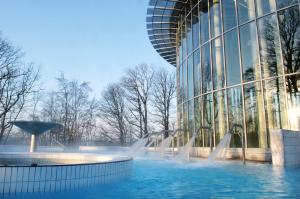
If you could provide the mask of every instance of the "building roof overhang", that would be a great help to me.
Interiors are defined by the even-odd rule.
[[[148,35],[151,42],[156,51],[168,62],[172,65],[176,67],[176,36],[178,23],[178,19],[188,1],[189,0],[149,0],[149,6],[147,12],[147,17],[146,19]]]

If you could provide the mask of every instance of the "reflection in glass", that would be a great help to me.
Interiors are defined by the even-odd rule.
[[[284,92],[284,82],[282,78],[279,79],[275,78],[277,79],[269,80],[264,82],[264,89],[266,102],[266,106],[268,117],[268,128],[271,129],[282,129],[287,128],[286,119],[286,110]]]
[[[239,20],[240,24],[242,24],[250,20],[253,20],[255,17],[255,11],[254,0],[237,0],[238,6]]]
[[[221,28],[222,23],[221,18],[220,4],[220,0],[210,0],[210,24],[211,38],[213,38],[221,34],[222,30]]]
[[[204,0],[200,2],[199,3],[200,20],[201,28],[200,26],[201,33],[200,38],[201,44],[202,44],[209,40],[209,28],[208,5],[208,0]]]
[[[188,134],[188,109],[187,105],[188,107],[187,103],[184,103],[183,106],[183,128],[184,132],[181,139],[182,139],[182,143],[184,146],[187,142]]]
[[[278,9],[292,5],[298,3],[298,1],[296,0],[277,0],[277,9]]]
[[[257,15],[260,16],[264,15],[276,10],[275,0],[256,0],[256,5]]]
[[[282,50],[282,54],[284,62],[285,69],[285,73],[292,73],[299,72],[300,70],[300,21],[299,10],[298,6],[297,6],[278,12],[278,17],[280,33]]]
[[[183,83],[182,82],[183,86],[183,90],[182,88],[183,94],[183,101],[186,101],[187,99],[187,66],[186,61],[185,61],[182,66],[183,67],[182,72],[182,77],[183,75],[182,79]]]
[[[219,89],[224,87],[225,85],[224,67],[223,60],[223,55],[222,38],[220,37],[211,42],[212,46],[212,58],[213,76],[213,81],[214,89]]]
[[[186,19],[187,36],[187,42],[188,56],[193,50],[193,39],[192,34],[193,36],[192,27],[191,15],[188,15]]]
[[[201,63],[202,69],[203,80],[202,85],[203,86],[202,91],[204,93],[208,93],[206,92],[211,91],[212,87],[211,72],[211,65],[210,60],[211,62],[210,55],[210,47],[209,43],[202,47],[202,65]]]
[[[208,94],[203,96],[203,126],[212,128],[212,126],[213,108],[212,94]],[[202,129],[202,133],[205,147],[209,147],[210,145],[210,135],[209,137],[210,131],[206,130],[207,129]]]
[[[177,69],[177,76],[176,74],[177,80],[177,88],[180,88],[178,89],[177,90],[177,100],[178,104],[181,104],[182,102],[182,88],[183,90],[182,85],[182,66],[179,66]]]
[[[253,83],[245,85],[244,88],[245,112],[246,118],[245,116],[247,135],[247,144],[248,148],[267,148],[268,146],[266,130],[265,126],[266,122],[264,116],[265,110],[263,106],[263,98],[261,90],[260,83],[256,82],[257,83]]]
[[[258,46],[256,41],[257,37],[256,32],[256,27],[255,22],[251,22],[251,23],[245,25],[241,27],[240,31],[241,51],[242,62],[243,72],[243,80],[246,81],[251,81],[256,79],[260,79],[260,74],[258,50]]]
[[[223,20],[224,26],[224,31],[228,30],[236,26],[237,22],[236,21],[236,15],[235,4],[235,0],[223,0],[222,3]]]
[[[241,83],[240,66],[238,40],[237,33],[236,29],[225,34],[224,42],[225,44],[225,54],[226,70],[227,77],[226,75],[227,81],[227,85],[229,86],[239,84]]]
[[[300,109],[300,76],[299,74],[297,75],[287,76],[285,81],[286,81],[285,85],[286,85],[287,99],[287,103],[288,111],[287,109],[288,118],[290,125],[290,129],[295,130],[300,130],[299,122],[297,117],[299,117]]]
[[[200,56],[200,51],[199,49],[194,52],[194,96],[196,96],[200,95],[201,81],[202,78],[201,73]]]
[[[193,39],[193,48],[194,50],[198,48],[199,46],[199,34],[200,28],[198,12],[198,8],[197,6],[193,9],[192,14],[192,23]]]
[[[195,99],[194,103],[195,125],[195,133],[198,133],[199,136],[196,137],[195,144],[196,147],[202,147],[203,145],[203,141],[201,132],[200,130],[202,129],[199,129],[201,125],[202,122],[201,111],[202,110],[201,105],[202,99],[203,98],[199,97]]]
[[[188,57],[188,79],[187,77],[188,85],[188,99],[190,99],[194,97],[194,89],[193,85],[194,87],[193,76],[193,55],[192,55]]]
[[[190,100],[188,103],[188,130],[189,128],[188,140],[193,136],[194,132],[194,100]]]
[[[181,28],[182,34],[181,32],[182,36],[182,60],[186,60],[185,59],[187,55],[187,44],[186,31],[185,33],[186,29],[186,25],[185,21],[186,22],[185,18],[183,18],[182,25],[182,30]]]
[[[261,60],[262,74],[264,78],[269,77],[275,76],[282,75],[282,65],[280,49],[280,40],[279,35],[277,29],[277,22],[276,15],[270,15],[258,20],[258,32],[260,47],[260,54]]]
[[[227,113],[225,103],[226,105],[226,99],[225,92],[223,91],[219,91],[214,93],[214,111],[215,137],[215,144],[216,146],[219,142],[224,136],[227,130]]]
[[[234,124],[242,125],[243,127],[243,115],[242,96],[242,91],[240,85],[239,87],[235,87],[233,88],[227,89],[228,109],[228,115],[229,127],[230,129],[233,125]],[[234,134],[231,141],[231,146],[234,147],[241,147],[241,141],[239,135],[238,137],[238,132],[241,133],[241,129],[236,128],[235,131],[239,131]]]

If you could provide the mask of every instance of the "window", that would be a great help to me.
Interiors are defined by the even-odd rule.
[[[193,76],[193,56],[191,56],[193,55],[189,56],[188,61],[188,75],[187,79],[188,83],[188,99],[190,99],[194,97],[194,89],[193,85],[194,87]]]
[[[212,41],[212,61],[213,73],[214,89],[219,89],[224,87],[225,85],[224,69],[223,58],[223,51],[222,38],[220,37]]]
[[[194,52],[194,96],[196,96],[200,95],[201,81],[202,78],[201,73],[200,56],[200,51],[199,49]]]
[[[270,80],[264,81],[264,90],[265,94],[266,108],[268,116],[268,128],[271,129],[283,129],[287,128],[286,111],[285,101],[284,88],[284,82],[282,78],[276,79],[278,78]]]
[[[199,97],[195,99],[194,104],[194,110],[195,126],[195,134],[196,132],[199,136],[196,137],[195,144],[196,147],[202,147],[203,145],[203,140],[202,138],[200,126],[201,126],[202,120],[201,112],[202,108],[201,107],[202,99],[203,98]]]
[[[296,0],[277,0],[277,9],[279,9],[295,4],[299,2]]]
[[[229,128],[230,128],[235,124],[243,126],[243,115],[242,96],[242,90],[240,86],[236,87],[235,87],[228,89],[227,89],[228,109],[228,114]],[[231,146],[234,147],[241,147],[242,145],[240,136],[237,134],[243,133],[243,129],[239,128],[232,129],[235,131],[235,132],[232,137],[231,142]]]
[[[236,29],[225,34],[225,51],[226,71],[227,76],[226,77],[227,81],[227,85],[229,86],[237,84],[240,84],[241,82],[240,66],[238,40],[237,33]]]
[[[198,10],[198,6],[197,6],[193,9],[192,16],[192,22],[193,38],[193,48],[194,50],[198,48],[199,46],[199,34],[200,28],[199,19]]]
[[[189,138],[191,138],[194,134],[194,100],[190,100],[188,104],[188,122],[189,134]]]
[[[215,144],[216,146],[219,142],[224,136],[227,131],[227,119],[226,102],[226,95],[225,91],[219,91],[214,93],[214,111],[215,137]]]
[[[264,78],[269,77],[275,76],[282,75],[282,65],[280,47],[280,42],[279,35],[277,27],[277,22],[276,15],[270,15],[258,20],[258,32],[260,47],[260,56],[261,60],[262,74]]]
[[[278,19],[280,34],[282,51],[282,55],[284,63],[285,73],[292,73],[299,72],[300,70],[300,21],[299,10],[298,6],[297,6],[279,12],[278,15]]]
[[[212,111],[213,103],[212,94],[208,94],[203,96],[203,126],[212,128],[213,123],[212,119],[213,115],[212,117],[213,112]],[[203,129],[202,128],[202,133],[205,147],[209,147],[210,145],[210,136],[211,130]]]
[[[246,22],[254,19],[255,17],[255,11],[254,0],[237,0],[238,4],[239,16],[239,20],[240,24],[242,24]]]
[[[290,129],[295,130],[300,130],[299,122],[297,118],[297,114],[299,114],[300,110],[300,76],[299,74],[297,75],[287,76],[285,80],[286,89],[287,97],[287,109],[288,119],[290,123]]]
[[[204,1],[199,2],[200,22],[201,26],[200,28],[201,32],[200,38],[201,44],[202,44],[209,40],[209,26],[208,9],[208,1],[206,0],[202,0]]]
[[[243,70],[243,80],[246,81],[252,81],[256,79],[260,79],[259,61],[257,41],[256,28],[255,22],[252,22],[241,27],[240,31],[241,49],[242,64]]]
[[[221,26],[222,24],[221,16],[220,5],[220,1],[210,0],[210,24],[211,38],[213,38],[221,34],[222,30]]]
[[[260,16],[264,15],[276,10],[275,0],[256,0],[256,5],[257,15]]]
[[[246,118],[245,116],[247,135],[247,144],[248,148],[267,148],[268,146],[266,130],[265,125],[266,125],[266,121],[264,116],[265,110],[263,106],[264,103],[263,100],[262,94],[259,81],[255,83],[253,83],[245,85],[244,88],[245,112]]]
[[[187,36],[187,42],[188,56],[193,50],[193,37],[192,37],[193,35],[192,28],[191,15],[188,15],[186,19]]]
[[[210,52],[210,45],[209,43],[205,45],[204,45],[202,49],[202,60],[201,64],[202,68],[202,76],[203,80],[202,85],[203,86],[202,91],[203,93],[207,93],[207,92],[211,91],[212,87],[211,73]]]
[[[222,3],[223,20],[224,22],[224,31],[228,30],[236,26],[237,22],[236,21],[236,13],[235,4],[235,0],[223,0]]]
[[[187,66],[186,62],[183,63],[182,76],[183,76],[182,78],[183,84],[182,82],[183,86],[183,101],[186,101],[187,99]]]

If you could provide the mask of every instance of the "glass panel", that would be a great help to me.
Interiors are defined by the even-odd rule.
[[[226,71],[227,77],[226,75],[227,81],[227,85],[229,86],[242,83],[241,82],[240,65],[239,55],[237,31],[235,30],[234,30],[225,34],[225,42],[224,40],[225,46],[225,55],[226,67],[227,73]]]
[[[193,41],[192,34],[193,36],[192,28],[191,15],[188,15],[186,19],[187,29],[187,42],[188,52],[188,56],[193,50]]]
[[[281,41],[283,62],[284,60],[285,73],[292,73],[299,72],[300,70],[300,21],[299,10],[298,6],[297,6],[280,12],[278,12],[279,25]]]
[[[268,117],[268,128],[271,129],[282,129],[287,128],[287,124],[286,123],[287,121],[285,116],[286,116],[285,96],[284,93],[284,82],[282,78],[278,79],[269,80],[264,82],[264,90],[265,94],[266,106]]]
[[[188,83],[188,99],[190,99],[194,97],[194,89],[193,84],[194,86],[193,79],[193,56],[191,56],[193,55],[189,56],[188,61],[188,79],[187,77]]]
[[[220,37],[212,41],[212,61],[213,73],[214,89],[219,89],[224,87],[225,83],[224,71],[223,56],[222,38]]]
[[[179,34],[178,35],[178,52],[179,60],[179,64],[181,64],[183,60],[182,55],[182,45],[181,34]],[[181,27],[180,26],[178,30],[179,32],[180,33],[181,33],[182,29],[181,31]]]
[[[209,27],[208,10],[208,0],[204,0],[200,2],[199,3],[200,20],[201,28],[201,33],[200,38],[201,44],[209,40]]]
[[[198,8],[197,6],[193,9],[192,16],[192,21],[193,37],[193,48],[194,50],[198,48],[199,46],[199,36],[200,26],[199,21]]]
[[[184,132],[181,139],[182,139],[182,143],[184,146],[187,142],[188,134],[188,109],[187,105],[188,107],[187,103],[184,103],[183,106],[183,128]]]
[[[235,0],[223,0],[222,3],[222,10],[223,14],[224,28],[225,31],[234,27],[237,25],[236,18]]]
[[[221,19],[220,2],[219,0],[210,0],[210,24],[211,38],[213,38],[221,34],[222,30],[221,27],[222,23]]]
[[[202,129],[199,129],[201,125],[202,121],[201,112],[202,108],[201,107],[201,102],[202,98],[200,97],[198,98],[196,98],[194,102],[195,106],[194,104],[195,112],[194,111],[195,116],[195,133],[198,133],[199,136],[196,137],[195,144],[196,147],[201,147],[203,146],[203,142],[202,135],[200,131]]]
[[[255,18],[255,10],[254,1],[252,0],[238,0],[238,6],[239,20],[240,24],[244,23]]]
[[[290,5],[292,5],[298,3],[298,1],[296,0],[277,0],[277,7],[278,9],[289,6]]]
[[[260,79],[259,60],[258,52],[258,48],[256,40],[257,40],[255,22],[253,22],[243,26],[240,30],[241,50],[242,63],[243,71],[243,77],[244,81],[251,81],[256,79]]]
[[[186,28],[185,21],[186,23],[185,19],[183,19],[182,30],[182,57],[183,55],[182,60],[185,60],[187,55],[187,41],[186,34],[185,30],[186,32]]]
[[[203,96],[203,126],[211,128],[213,123],[212,118],[213,117],[212,114],[213,114],[212,109],[213,104],[212,100],[212,94],[208,94]],[[203,129],[202,132],[203,137],[204,141],[204,145],[205,147],[209,147],[210,145],[210,130]]]
[[[210,52],[210,47],[209,43],[204,46],[203,45],[202,52],[202,60],[201,64],[202,68],[203,81],[202,83],[203,87],[202,92],[204,93],[208,93],[206,92],[211,91],[212,87],[211,73]]]
[[[201,70],[200,66],[201,68],[200,61],[200,51],[199,49],[194,52],[194,96],[196,96],[200,95],[201,81]]]
[[[290,129],[295,130],[300,130],[299,122],[297,117],[299,117],[300,109],[300,75],[294,75],[290,76],[287,76],[286,79],[286,85],[287,99],[287,103],[288,111],[287,109],[288,118],[290,125]]]
[[[177,79],[178,77],[177,82],[177,87],[179,88],[178,91],[178,99],[177,97],[178,104],[181,104],[182,102],[183,86],[182,83],[182,66],[181,66],[178,68]]]
[[[275,0],[256,0],[256,5],[257,15],[260,16],[264,15],[276,10]]]
[[[241,87],[235,87],[227,90],[228,104],[228,112],[229,128],[230,128],[235,124],[243,126],[243,115],[242,96],[242,92]],[[240,128],[236,128],[235,127],[233,136],[231,140],[231,146],[234,147],[240,147],[242,146],[241,141],[239,134],[243,133],[243,130]]]
[[[187,99],[187,65],[185,61],[182,66],[183,66],[182,72],[183,74],[181,75],[183,75],[182,79],[183,83],[182,82],[183,86],[183,101],[186,101]]]
[[[214,92],[214,115],[215,133],[215,145],[217,145],[222,138],[223,138],[227,130],[227,113],[225,103],[226,105],[226,98],[225,93],[224,91]]]
[[[266,130],[265,126],[266,124],[264,115],[265,111],[264,107],[263,106],[263,98],[261,90],[260,84],[261,83],[258,82],[254,83],[248,84],[244,86],[245,104],[245,115],[247,134],[247,144],[248,148],[267,148],[268,146]]]
[[[282,65],[280,49],[280,42],[279,35],[277,27],[277,22],[276,15],[270,15],[258,20],[258,31],[260,47],[260,54],[261,60],[262,74],[264,78],[274,76],[282,75]]]
[[[190,139],[194,134],[194,100],[190,100],[188,104],[188,120],[189,136],[188,134],[189,138]]]

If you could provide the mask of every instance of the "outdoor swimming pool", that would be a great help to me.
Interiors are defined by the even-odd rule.
[[[255,164],[249,163],[245,166],[238,162],[221,163],[214,166],[201,163],[193,163],[185,164],[175,163],[171,161],[135,160],[133,163],[133,172],[130,180],[120,182],[112,184],[73,190],[66,192],[44,193],[25,194],[19,195],[3,196],[6,198],[96,198],[134,199],[179,198],[265,198],[300,198],[300,168],[277,168],[267,164]]]

